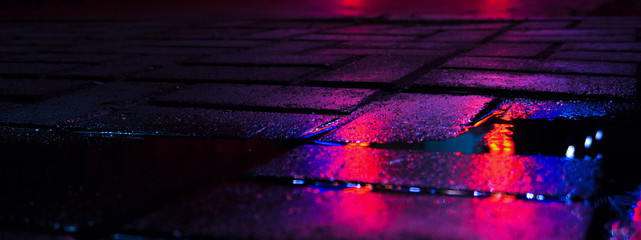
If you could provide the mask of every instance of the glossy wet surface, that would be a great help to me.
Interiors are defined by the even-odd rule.
[[[2,199],[2,222],[12,229],[36,229],[77,237],[108,236],[115,239],[145,236],[263,238],[319,239],[338,238],[378,239],[457,238],[467,239],[473,236],[490,239],[497,237],[509,239],[583,239],[588,234],[595,206],[640,182],[633,173],[639,166],[625,164],[635,157],[627,149],[635,144],[619,139],[635,131],[632,116],[620,115],[614,118],[593,117],[603,113],[596,111],[570,114],[574,120],[560,116],[572,112],[571,108],[547,118],[555,110],[543,102],[523,104],[522,99],[503,103],[514,108],[528,106],[532,111],[505,111],[500,107],[456,137],[443,141],[389,144],[379,143],[336,143],[307,139],[283,141],[216,139],[155,136],[143,133],[95,132],[79,131],[75,133],[28,129],[15,132],[43,140],[48,136],[58,136],[60,140],[34,145],[16,143],[3,145],[3,187],[12,197]],[[577,137],[576,150],[571,157],[565,150]],[[590,145],[584,140],[592,137]]]
[[[417,15],[348,18],[294,19],[134,19],[68,18],[51,21],[10,21],[1,23],[0,34],[0,185],[6,195],[0,199],[0,238],[127,239],[273,238],[440,239],[562,239],[607,238],[608,233],[624,235],[634,227],[640,177],[636,139],[639,134],[638,88],[639,18],[628,18],[449,19]]]

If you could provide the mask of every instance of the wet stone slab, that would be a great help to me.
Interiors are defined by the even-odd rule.
[[[566,27],[572,23],[571,21],[529,21],[517,25],[513,28],[518,29],[562,29]]]
[[[174,89],[176,85],[165,83],[161,84],[147,83],[123,82],[113,82],[102,85],[98,84],[93,87],[74,92],[71,94],[49,99],[38,103],[9,111],[0,116],[0,122],[10,124],[25,124],[55,126],[67,124],[97,115],[104,114],[112,109],[117,109],[139,101],[151,95],[168,90]]]
[[[641,59],[641,52],[625,52],[603,51],[561,51],[554,54],[551,58],[556,59],[582,60],[593,61],[602,61],[625,62],[639,62],[639,59]]]
[[[154,55],[194,55],[198,56],[205,55],[212,55],[223,54],[231,52],[240,49],[238,48],[234,48],[194,47],[173,47],[165,46],[167,47],[155,46],[134,46],[130,47],[119,48],[114,50],[115,53],[124,54],[131,54]]]
[[[505,33],[505,36],[562,36],[566,35],[573,36],[611,36],[628,35],[632,36],[636,33],[634,29],[598,29],[594,30],[582,29],[546,29],[544,30],[512,30]]]
[[[380,83],[385,83],[392,84],[408,74],[418,69],[431,60],[433,58],[414,56],[369,56],[341,67],[329,73],[324,74],[312,80],[314,81],[329,82],[337,82],[350,83],[357,82]]]
[[[376,55],[399,56],[411,56],[434,57],[441,57],[450,54],[454,52],[454,50],[440,49],[385,49],[365,48],[343,49],[333,49],[320,49],[312,51],[311,53],[316,54],[346,55]]]
[[[72,69],[85,66],[87,65],[75,64],[53,63],[0,63],[0,76],[25,76],[36,77],[53,73],[54,72],[68,69]]]
[[[324,32],[329,33],[352,34],[381,34],[381,31],[388,29],[391,29],[398,28],[398,25],[388,24],[381,24],[379,25],[364,25],[352,26],[334,29],[327,30]]]
[[[491,70],[509,70],[560,73],[595,74],[624,75],[622,76],[635,76],[637,68],[635,64],[625,63],[600,62],[582,61],[573,61],[551,60],[545,61],[526,59],[498,58],[481,57],[458,57],[447,62],[443,67],[465,68]]]
[[[72,127],[91,130],[107,130],[133,132],[173,134],[192,136],[248,138],[255,139],[288,139],[295,138],[308,130],[319,126],[336,118],[336,115],[327,115],[265,112],[221,110],[181,107],[137,106],[84,121],[74,123]]]
[[[520,43],[489,43],[480,46],[477,48],[465,54],[467,56],[483,56],[506,57],[535,57],[551,45],[547,44],[542,44]]]
[[[401,142],[415,142],[431,140],[442,140],[453,136],[463,131],[463,125],[470,124],[472,119],[493,98],[470,95],[466,96],[402,93],[383,103],[374,103],[369,110],[353,121],[324,136],[321,140],[333,142],[374,142],[378,143]]]
[[[159,47],[182,47],[189,48],[194,47],[217,48],[231,48],[254,47],[271,43],[270,41],[246,40],[169,40],[167,41],[154,41],[144,45],[144,46]]]
[[[417,37],[411,36],[402,36],[380,35],[365,35],[343,34],[310,34],[304,36],[298,37],[295,39],[304,40],[317,40],[340,41],[352,41],[357,40],[378,41],[410,41],[415,39]]]
[[[241,50],[234,53],[237,54],[257,55],[264,54],[268,55],[273,54],[279,55],[284,54],[290,54],[299,53],[308,50],[326,46],[334,42],[322,41],[290,41],[282,41],[267,45],[251,48],[253,49]]]
[[[329,88],[313,87],[283,86],[252,85],[231,84],[197,84],[186,89],[182,89],[174,93],[156,99],[156,101],[167,103],[173,102],[185,105],[204,106],[249,106],[275,108],[281,108],[284,110],[291,110],[296,109],[313,111],[316,110],[332,110],[338,112],[347,112],[355,107],[366,97],[374,93],[374,90],[362,89]]]
[[[228,65],[232,64],[237,65],[296,65],[307,66],[326,67],[335,64],[340,61],[345,59],[346,57],[326,55],[300,55],[284,54],[278,55],[272,53],[268,54],[237,54],[217,55],[186,62],[187,64],[208,65]]]
[[[491,71],[455,70],[435,70],[430,72],[420,80],[413,84],[412,88],[421,89],[428,89],[433,86],[461,88],[472,88],[484,90],[525,91],[535,93],[547,92],[569,94],[605,95],[629,98],[634,97],[636,93],[635,86],[637,79],[630,77],[591,76],[579,75],[563,75],[532,73],[515,73]]]
[[[307,34],[316,30],[310,29],[279,29],[275,30],[271,30],[269,31],[252,34],[248,36],[243,36],[239,38],[248,39],[282,39],[291,37],[303,34]]]
[[[319,70],[321,68],[303,67],[243,67],[221,66],[171,66],[137,75],[134,77],[139,80],[153,80],[183,82],[260,82],[289,83],[298,80],[303,76],[313,71]]]
[[[34,101],[41,100],[54,95],[63,93],[70,90],[78,89],[84,87],[88,87],[96,83],[89,81],[65,80],[60,79],[0,79],[0,98],[7,100],[22,102],[20,101]]]
[[[634,35],[571,35],[511,35],[503,35],[496,38],[496,41],[513,42],[601,42],[605,43],[614,42],[628,42],[637,41]]]
[[[463,154],[456,152],[426,152],[421,150],[383,149],[364,147],[306,145],[293,150],[287,154],[251,171],[255,176],[288,177],[299,179],[319,179],[378,184],[387,184],[397,186],[419,187],[426,191],[431,188],[438,189],[472,190],[486,192],[499,192],[517,194],[542,194],[547,196],[588,198],[595,193],[595,180],[599,165],[594,161],[571,160],[555,157],[519,155],[481,154]]]
[[[572,50],[593,51],[641,51],[641,43],[635,42],[622,42],[620,43],[569,43],[562,46],[561,50]]]
[[[478,42],[490,36],[496,32],[495,30],[448,30],[428,37],[421,41],[428,42]]]
[[[84,54],[62,53],[32,53],[30,54],[25,54],[17,55],[6,57],[1,58],[2,61],[29,62],[56,63],[72,63],[91,64],[95,64],[102,63],[108,61],[126,58],[131,56],[111,54]]]
[[[175,56],[153,55],[149,56],[131,56],[123,60],[119,60],[97,65],[92,65],[69,70],[58,71],[51,74],[57,77],[61,77],[87,79],[109,79],[128,76],[141,72],[153,70],[163,65],[170,65],[190,58],[190,56],[177,55]]]
[[[540,203],[518,200],[459,198],[455,197],[398,195],[363,191],[359,189],[334,190],[312,187],[298,187],[245,183],[230,183],[204,193],[199,197],[161,210],[130,222],[124,227],[125,231],[143,232],[160,232],[172,236],[172,231],[186,237],[195,236],[207,236],[215,238],[257,239],[542,239],[583,239],[592,213],[589,208],[578,204]]]

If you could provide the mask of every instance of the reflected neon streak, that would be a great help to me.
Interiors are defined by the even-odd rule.
[[[503,192],[508,192],[524,177],[525,167],[523,161],[515,161],[512,156],[514,153],[514,144],[511,137],[514,133],[510,129],[514,126],[507,124],[494,124],[494,129],[487,134],[484,138],[490,148],[490,152],[486,154],[474,156],[475,165],[479,167],[471,174],[472,178],[468,184],[474,188],[488,188],[494,191]]]
[[[510,155],[514,154],[514,143],[511,137],[514,133],[509,129],[513,128],[513,125],[507,124],[494,124],[494,129],[485,136],[485,139],[490,149],[490,155]]]

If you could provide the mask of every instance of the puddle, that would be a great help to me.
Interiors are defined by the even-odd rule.
[[[16,224],[11,218],[25,213],[35,201],[42,213],[28,213],[28,218],[47,229],[54,229],[56,225],[77,226],[80,233],[92,228],[82,223],[110,224],[168,203],[162,196],[172,195],[204,185],[215,185],[237,177],[258,166],[263,166],[301,146],[339,148],[333,152],[320,149],[303,152],[308,155],[323,153],[328,155],[307,161],[303,172],[295,176],[270,174],[248,177],[251,181],[269,184],[304,187],[316,192],[365,193],[374,192],[410,196],[457,197],[504,202],[518,201],[551,203],[592,204],[595,208],[589,234],[596,236],[631,236],[629,232],[639,224],[637,186],[641,183],[641,163],[637,159],[638,114],[627,114],[567,118],[554,115],[524,119],[505,109],[498,107],[477,119],[460,134],[447,140],[413,143],[369,143],[363,142],[341,143],[315,140],[344,124],[339,118],[306,133],[297,139],[285,141],[199,138],[158,133],[104,132],[77,131],[72,133],[45,133],[117,140],[110,144],[50,144],[46,146],[29,144],[7,144],[0,146],[6,157],[1,173],[5,189],[15,198],[0,201],[5,208],[0,208],[0,222]],[[418,183],[441,165],[443,170],[434,179],[446,179],[436,184],[427,180],[425,186]],[[588,176],[592,168],[589,164],[597,164],[601,174],[595,179],[581,179],[575,176]],[[629,196],[635,190],[637,200],[632,202],[616,196]],[[280,171],[294,169],[294,163],[280,164]],[[358,176],[361,181],[348,181],[335,176]],[[100,219],[94,219],[95,212],[111,212]],[[399,183],[380,181],[398,175]],[[557,170],[550,170],[560,159],[564,161]],[[74,206],[88,202],[93,203],[80,209]],[[50,218],[61,214],[70,216],[63,219]],[[455,163],[441,163],[441,159],[449,160],[456,159]],[[37,199],[61,199],[49,203]],[[492,189],[482,190],[483,185],[492,184]],[[34,188],[28,194],[19,188]],[[428,153],[422,155],[404,150]],[[540,182],[537,178],[538,174],[544,176]],[[75,195],[69,202],[69,194]],[[132,206],[123,209],[118,206]],[[414,167],[417,171],[405,168]]]

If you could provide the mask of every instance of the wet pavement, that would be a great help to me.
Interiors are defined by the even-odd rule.
[[[250,8],[241,1],[206,4],[192,0],[170,12],[171,0],[148,5],[149,15],[131,16],[145,6],[134,1],[101,8],[101,3],[68,5],[45,1],[17,6],[15,1],[0,1],[0,11],[15,10],[0,21],[0,186],[4,193],[0,199],[0,239],[639,239],[641,235],[641,178],[637,147],[641,134],[638,89],[641,76],[641,17],[633,16],[640,3],[621,1],[574,1],[564,4],[542,1],[464,1],[452,4],[436,1],[396,3],[389,1],[330,1],[325,4],[282,0],[270,4],[254,1]]]

